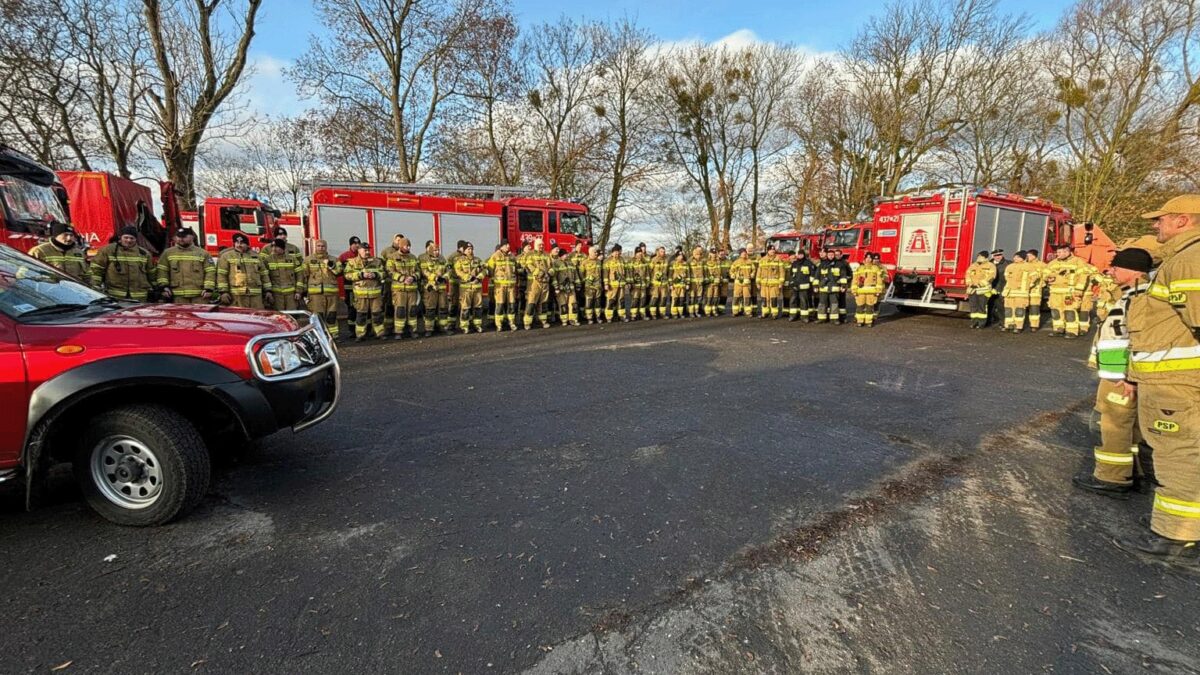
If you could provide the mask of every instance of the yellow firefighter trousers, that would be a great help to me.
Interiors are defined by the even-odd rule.
[[[307,300],[308,311],[321,317],[325,323],[330,335],[336,338],[339,333],[337,311],[339,298],[336,292],[330,293],[309,293]]]
[[[1161,536],[1177,540],[1200,541],[1200,383],[1185,385],[1144,382],[1139,385],[1138,415],[1141,432],[1153,449],[1156,480],[1160,485],[1156,491],[1151,520],[1151,529]]]
[[[1133,478],[1140,434],[1138,430],[1137,401],[1136,394],[1127,397],[1116,381],[1101,379],[1097,389],[1094,409],[1100,416],[1100,426],[1101,444],[1094,449],[1095,466],[1094,477],[1099,480],[1113,483],[1130,484]]]
[[[733,290],[732,316],[738,316],[744,313],[748,315],[752,314],[753,303],[751,283],[735,283]]]

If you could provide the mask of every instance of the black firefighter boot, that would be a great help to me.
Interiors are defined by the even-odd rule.
[[[1129,498],[1129,494],[1132,490],[1132,484],[1114,483],[1097,479],[1092,472],[1084,472],[1073,476],[1072,483],[1077,488],[1115,499],[1125,500]]]
[[[1196,542],[1170,539],[1152,532],[1116,538],[1112,541],[1117,547],[1145,561],[1165,565],[1194,574],[1200,574],[1200,545]]]

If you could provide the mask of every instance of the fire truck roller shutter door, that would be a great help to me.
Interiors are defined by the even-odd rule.
[[[1023,217],[1023,225],[1020,245],[1018,250],[1036,250],[1041,251],[1045,249],[1045,243],[1044,238],[1048,220],[1048,215],[1026,212]]]
[[[940,213],[905,214],[902,218],[900,248],[898,255],[898,267],[906,270],[933,271],[935,263],[937,247],[939,243],[939,227]]]
[[[368,243],[367,210],[362,208],[321,206],[318,208],[319,238],[327,240],[331,255],[339,255],[348,248],[347,243],[351,237],[359,237],[364,244]]]
[[[974,252],[985,250],[991,251],[997,248],[995,244],[996,234],[996,223],[999,209],[993,206],[979,205],[976,209],[974,234],[970,250],[973,258]]]
[[[454,242],[461,240],[470,242],[474,245],[477,256],[481,250],[491,252],[500,241],[500,218],[496,216],[453,214],[440,214],[441,237],[443,256],[448,248],[452,253]],[[550,248],[549,242],[546,243],[546,251]]]
[[[434,239],[434,218],[432,213],[389,209],[374,209],[373,221],[375,249],[377,254],[391,246],[395,235],[402,234],[413,243],[414,255],[424,252],[423,242]],[[445,246],[445,239],[443,234],[443,250]]]

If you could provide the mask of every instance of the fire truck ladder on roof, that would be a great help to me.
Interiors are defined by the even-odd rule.
[[[941,230],[942,234],[939,246],[938,266],[936,272],[941,273],[948,269],[953,269],[958,261],[960,236],[966,215],[966,205],[969,187],[947,188],[943,193],[943,205],[941,217],[942,225]],[[951,214],[949,209],[950,201],[955,198],[961,199],[960,209],[957,214]],[[950,221],[951,215],[955,216],[955,221]]]
[[[443,195],[463,195],[470,196],[490,194],[494,200],[506,196],[529,196],[537,193],[536,188],[493,185],[437,184],[342,181],[325,181],[310,181],[305,185],[312,191],[323,188],[347,189],[380,192],[402,192],[411,194],[424,193]]]

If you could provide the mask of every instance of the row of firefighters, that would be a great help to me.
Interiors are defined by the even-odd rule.
[[[1094,406],[1100,417],[1100,445],[1093,448],[1094,468],[1073,477],[1075,487],[1106,496],[1127,499],[1134,490],[1154,493],[1148,529],[1132,528],[1130,534],[1114,539],[1117,547],[1150,561],[1200,574],[1200,195],[1184,195],[1168,201],[1161,209],[1142,216],[1153,221],[1157,236],[1123,243],[1106,275],[1117,293],[1096,309],[1099,325],[1088,362],[1100,375]],[[1070,308],[1073,295],[1059,301],[1061,307]]]
[[[307,259],[287,238],[286,229],[276,228],[274,241],[262,253],[251,250],[248,237],[241,235],[213,261],[189,227],[176,231],[175,244],[156,260],[137,244],[137,232],[127,228],[88,263],[69,226],[56,223],[50,240],[30,253],[116,297],[136,300],[161,299],[177,303],[218,302],[241,307],[292,310],[303,308],[321,315],[336,335],[339,276],[345,279],[348,313],[358,337],[384,334],[388,318],[395,336],[415,335],[422,316],[424,333],[483,330],[482,280],[490,278],[489,305],[495,329],[539,326],[548,326],[552,311],[562,324],[675,317],[715,316],[726,313],[819,322],[845,322],[852,296],[857,326],[873,326],[888,277],[877,256],[869,254],[855,271],[837,250],[827,250],[815,261],[801,252],[791,260],[782,259],[771,246],[761,257],[750,246],[732,258],[724,251],[696,247],[689,256],[679,248],[670,257],[662,246],[652,254],[641,244],[627,257],[617,245],[605,256],[598,249],[545,252],[541,239],[527,243],[517,256],[503,243],[484,261],[462,240],[448,258],[430,241],[420,256],[411,253],[411,243],[400,234],[376,256],[355,237],[337,258],[322,240]],[[1043,300],[1047,299],[1054,333],[1072,337],[1088,332],[1093,311],[1120,296],[1113,282],[1063,245],[1050,263],[1043,263],[1036,250],[1018,252],[1008,261],[1001,250],[981,253],[965,274],[972,327],[983,327],[991,317],[1007,331],[1039,330]]]
[[[504,242],[485,261],[475,255],[473,244],[460,240],[454,253],[444,258],[435,244],[427,241],[424,254],[413,255],[410,241],[401,234],[378,256],[354,237],[347,251],[336,258],[319,239],[306,259],[279,228],[272,243],[261,253],[251,250],[246,235],[234,235],[234,245],[212,260],[189,227],[175,232],[175,244],[155,260],[137,244],[136,231],[124,231],[88,263],[69,228],[60,226],[32,254],[114,297],[140,301],[158,299],[178,303],[218,302],[239,307],[285,311],[303,308],[322,316],[334,336],[338,331],[339,276],[344,278],[349,313],[357,338],[383,337],[390,317],[394,337],[416,336],[422,315],[424,333],[484,330],[483,285],[488,278],[491,318],[497,331],[521,327],[549,326],[552,311],[565,326],[606,321],[712,316],[726,313],[766,318],[841,323],[847,318],[847,295],[853,295],[857,325],[872,326],[888,276],[874,257],[853,271],[836,251],[825,252],[821,260],[783,260],[771,246],[762,257],[742,248],[736,258],[697,246],[689,258],[680,248],[670,258],[662,246],[651,256],[642,244],[628,257],[617,244],[604,257],[596,247],[584,254],[578,244],[571,253],[553,246],[548,253],[540,239],[528,243],[518,256]]]
[[[1006,258],[1004,250],[980,251],[964,276],[972,329],[983,329],[990,321],[999,324],[1002,331],[1022,332],[1027,326],[1033,333],[1041,329],[1041,304],[1046,303],[1050,311],[1052,334],[1072,338],[1090,332],[1092,315],[1121,297],[1120,288],[1112,279],[1087,261],[1074,255],[1072,245],[1063,243],[1056,248],[1054,259],[1047,263],[1042,260],[1037,250],[1017,251],[1011,259]]]

